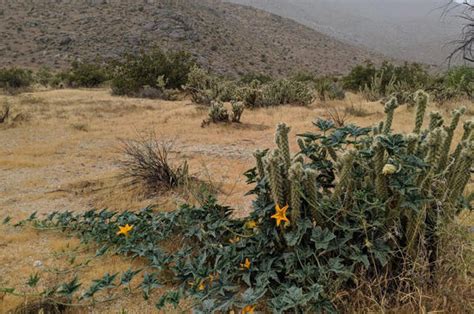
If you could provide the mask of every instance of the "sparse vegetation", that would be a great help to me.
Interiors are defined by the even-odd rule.
[[[464,132],[459,142],[453,142],[453,133],[459,126],[464,109],[453,110],[450,121],[445,125],[439,113],[430,113],[428,124],[424,123],[429,97],[424,91],[417,91],[412,133],[406,134],[394,133],[392,128],[395,112],[399,106],[394,96],[385,105],[385,120],[373,127],[360,127],[350,124],[339,126],[329,120],[318,119],[314,122],[315,130],[298,135],[299,151],[291,155],[289,141],[290,126],[278,124],[275,139],[276,148],[260,150],[254,153],[256,165],[245,174],[255,197],[251,214],[243,219],[232,218],[230,208],[220,205],[212,197],[202,206],[183,205],[173,212],[157,212],[149,208],[137,212],[89,211],[85,213],[53,212],[42,220],[33,215],[16,226],[32,224],[39,229],[59,229],[100,245],[99,253],[111,249],[115,252],[147,261],[151,270],[140,276],[141,281],[133,290],[141,291],[147,300],[163,281],[171,282],[173,286],[156,300],[156,307],[161,310],[167,303],[177,307],[184,298],[194,298],[193,308],[205,312],[219,311],[330,312],[365,309],[369,311],[394,309],[412,312],[419,309],[434,310],[441,306],[462,311],[469,305],[458,301],[470,293],[461,288],[450,294],[442,288],[449,282],[459,281],[464,286],[472,255],[466,234],[458,224],[457,216],[472,207],[468,200],[473,197],[464,193],[471,176],[470,170],[474,164],[473,121],[464,121]],[[107,300],[129,294],[131,290],[123,289],[141,271],[130,269],[120,274],[106,274],[87,285],[77,277],[66,280],[56,289],[45,289],[42,299],[54,302],[55,298],[66,297],[65,304]],[[179,244],[171,250],[164,243],[177,237]],[[3,293],[27,296],[13,289],[1,289]],[[29,282],[38,282],[41,278],[33,276]],[[140,149],[140,156],[149,156]],[[148,176],[138,176],[141,182]]]

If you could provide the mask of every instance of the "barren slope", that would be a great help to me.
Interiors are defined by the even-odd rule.
[[[257,72],[272,74],[290,74],[301,70],[314,71],[318,73],[343,73],[354,65],[368,59],[378,59],[376,55],[338,41],[293,21],[252,8],[213,0],[159,1],[108,1],[51,1],[43,0],[33,1],[0,1],[0,66],[11,65],[21,65],[34,67],[45,65],[60,67],[77,58],[88,59],[99,57],[116,57],[126,52],[137,51],[155,46],[176,49],[184,49],[192,52],[199,62],[222,74],[234,75],[238,73]]]

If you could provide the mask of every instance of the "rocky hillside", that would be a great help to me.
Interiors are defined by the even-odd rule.
[[[15,65],[33,67],[45,65],[56,68],[66,66],[71,60],[117,57],[126,52],[138,51],[156,46],[168,49],[183,49],[191,52],[201,64],[222,74],[231,75],[254,72],[276,75],[286,75],[302,70],[313,71],[319,74],[332,74],[343,73],[356,64],[368,59],[377,60],[378,56],[356,47],[348,45],[288,19],[252,8],[214,0],[147,0],[143,1],[81,0],[36,0],[0,1],[0,66]]]

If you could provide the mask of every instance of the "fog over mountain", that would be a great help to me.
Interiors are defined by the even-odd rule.
[[[248,5],[274,13],[297,21],[312,28],[350,43],[366,47],[394,58],[440,65],[446,64],[446,58],[454,46],[447,44],[458,38],[462,27],[462,21],[456,16],[461,10],[453,10],[445,15],[443,10],[446,0],[226,0],[231,2]]]

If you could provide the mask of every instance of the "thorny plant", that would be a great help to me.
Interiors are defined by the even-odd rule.
[[[155,212],[150,207],[137,212],[89,211],[77,214],[70,212],[53,212],[44,219],[30,218],[27,222],[38,228],[56,228],[80,236],[84,242],[97,242],[106,250],[132,257],[146,259],[152,271],[144,275],[140,287],[145,298],[162,283],[159,275],[165,272],[177,288],[167,292],[157,300],[156,307],[161,308],[168,303],[178,305],[181,298],[193,296],[195,313],[203,313],[241,309],[244,314],[256,309],[277,312],[336,312],[352,301],[345,297],[370,282],[374,301],[386,308],[401,300],[420,287],[436,284],[444,250],[441,245],[446,239],[441,231],[455,223],[455,217],[465,209],[472,209],[468,201],[473,195],[464,196],[463,192],[471,177],[474,155],[474,122],[464,122],[464,133],[459,143],[452,143],[454,131],[459,124],[463,109],[453,111],[451,121],[445,127],[440,113],[431,113],[428,128],[422,129],[428,98],[426,93],[419,91],[416,96],[417,108],[413,132],[409,134],[393,133],[391,127],[398,101],[392,99],[385,105],[386,119],[372,128],[363,128],[352,125],[338,127],[331,121],[319,119],[314,122],[317,131],[298,135],[299,153],[290,155],[288,136],[291,129],[284,124],[277,125],[275,149],[255,152],[256,166],[245,173],[253,189],[248,193],[256,195],[250,216],[243,220],[231,218],[231,208],[219,205],[211,198],[201,207],[185,205],[172,212]],[[92,298],[97,291],[123,282],[118,275],[108,275],[89,286],[82,286],[78,278],[40,294],[41,298],[49,298],[55,294],[83,300]],[[175,250],[165,250],[161,244],[168,239],[179,239],[180,246]],[[399,292],[405,297],[397,299]]]

